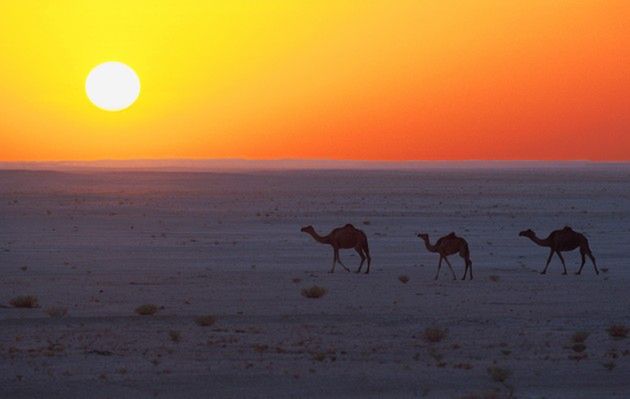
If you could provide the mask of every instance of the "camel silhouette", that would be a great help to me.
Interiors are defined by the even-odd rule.
[[[535,232],[530,229],[520,232],[518,236],[523,236],[528,238],[538,245],[551,248],[544,270],[540,274],[546,274],[547,269],[554,253],[556,253],[560,259],[564,270],[563,275],[567,274],[565,262],[561,254],[563,252],[571,251],[579,247],[582,259],[580,267],[576,275],[580,275],[585,263],[585,256],[588,256],[592,261],[596,274],[599,274],[595,259],[589,246],[588,241],[584,235],[575,231],[570,226],[565,226],[562,230],[553,230],[547,238],[541,239],[536,236]]]
[[[345,226],[333,229],[327,236],[319,236],[312,226],[303,227],[301,231],[311,235],[317,241],[323,244],[327,244],[333,247],[334,254],[332,266],[330,273],[334,272],[337,261],[346,271],[350,271],[341,261],[339,257],[339,249],[355,249],[361,258],[361,262],[356,273],[360,273],[364,262],[367,258],[367,269],[365,274],[369,274],[371,259],[369,252],[367,237],[365,233],[350,224],[346,224]]]
[[[470,280],[473,280],[472,265],[468,244],[464,239],[455,235],[452,231],[451,233],[438,239],[435,245],[431,245],[428,234],[421,233],[417,236],[423,240],[428,251],[440,254],[437,272],[435,278],[437,281],[443,260],[445,260],[453,275],[453,279],[456,280],[457,278],[447,256],[457,253],[465,260],[465,271],[462,280],[465,280],[468,270],[470,270]]]

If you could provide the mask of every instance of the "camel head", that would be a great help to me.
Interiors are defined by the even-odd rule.
[[[421,239],[426,241],[430,239],[429,238],[428,234],[424,233],[420,233],[416,236],[420,238],[421,238]]]
[[[313,227],[314,226],[309,225],[301,228],[301,232],[310,233],[314,233],[315,231]]]
[[[530,238],[535,236],[535,233],[530,229],[526,229],[528,230],[521,231],[519,234],[519,236],[527,237]]]

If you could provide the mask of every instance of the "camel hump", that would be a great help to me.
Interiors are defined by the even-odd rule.
[[[570,226],[566,226],[562,229],[565,231],[573,231],[573,230]]]
[[[455,232],[453,232],[449,233],[446,237],[451,238],[455,238],[456,236]]]
[[[346,228],[354,228],[352,229],[356,228],[351,224],[347,224],[343,227]]]

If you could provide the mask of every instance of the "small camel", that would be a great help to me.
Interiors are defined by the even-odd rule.
[[[437,272],[435,278],[437,281],[443,260],[445,260],[453,275],[453,280],[457,279],[454,271],[447,257],[448,256],[457,253],[465,260],[465,271],[462,280],[465,280],[468,270],[470,270],[470,280],[473,280],[472,265],[468,244],[463,238],[456,236],[453,232],[438,239],[435,245],[431,245],[428,234],[421,233],[417,236],[423,240],[428,251],[440,254]]]
[[[579,247],[582,259],[580,267],[576,275],[580,275],[585,263],[585,256],[589,257],[593,263],[594,269],[597,275],[599,274],[595,259],[589,246],[588,241],[584,235],[575,231],[570,226],[565,226],[563,229],[552,231],[547,238],[541,239],[536,236],[535,232],[530,229],[520,232],[518,236],[523,236],[528,238],[538,245],[551,248],[544,270],[540,274],[546,274],[547,269],[554,253],[556,253],[560,259],[564,270],[563,275],[567,274],[565,262],[561,254],[563,252],[571,251]]]
[[[350,271],[341,261],[339,257],[339,249],[355,249],[361,258],[361,261],[356,273],[360,273],[364,262],[367,258],[367,269],[365,274],[369,274],[371,259],[369,252],[367,237],[365,233],[350,224],[346,224],[345,226],[333,229],[328,235],[324,236],[317,234],[312,226],[303,227],[301,231],[311,235],[317,241],[321,243],[331,245],[334,251],[333,263],[330,273],[334,272],[337,261],[346,271]]]

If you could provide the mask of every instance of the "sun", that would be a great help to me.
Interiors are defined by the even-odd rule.
[[[131,106],[136,100],[140,93],[140,81],[137,75],[133,69],[124,63],[111,61],[99,64],[90,71],[86,79],[85,87],[87,95],[91,102],[98,107],[104,110],[111,111],[121,111]]]

